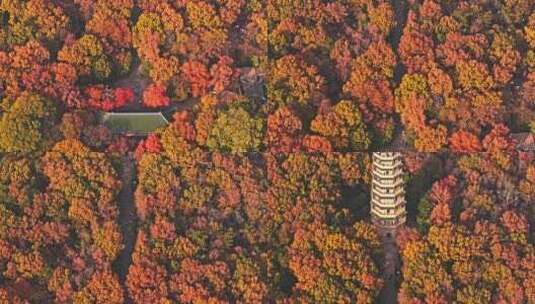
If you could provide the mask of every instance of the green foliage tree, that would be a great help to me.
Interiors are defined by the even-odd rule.
[[[92,76],[99,80],[105,80],[112,74],[112,64],[107,55],[105,54],[103,45],[96,36],[90,34],[86,34],[81,37],[70,45],[66,45],[58,52],[58,60],[69,63],[75,67],[80,76]]]
[[[427,197],[423,197],[418,204],[417,208],[418,214],[416,219],[418,226],[418,230],[422,233],[426,233],[429,228],[429,218],[431,214],[432,208],[432,206]]]
[[[31,1],[13,0],[11,1],[2,1],[0,4],[0,16],[2,16],[2,27],[0,27],[0,48],[10,48],[17,45],[21,45],[31,40],[35,40],[50,43],[57,46],[59,40],[65,37],[70,24],[69,18],[60,6],[50,1],[30,0]]]
[[[215,151],[236,153],[255,152],[259,152],[263,141],[264,123],[262,119],[254,117],[242,107],[231,107],[227,110],[224,110],[219,113],[209,134],[206,144],[210,150]]]
[[[370,136],[366,129],[366,126],[362,120],[362,116],[359,110],[355,104],[348,100],[342,100],[326,113],[318,116],[311,122],[311,130],[329,139],[337,150],[342,151],[362,151],[367,150],[370,145]]]
[[[0,149],[5,152],[24,153],[36,152],[41,151],[48,146],[53,134],[52,129],[57,118],[58,112],[53,102],[36,94],[29,93],[25,93],[14,101],[4,99],[3,104],[5,110],[0,120]]]
[[[0,200],[7,203],[10,203],[22,206],[26,206],[31,202],[33,195],[37,190],[38,181],[36,171],[30,158],[21,158],[14,154],[0,158]]]

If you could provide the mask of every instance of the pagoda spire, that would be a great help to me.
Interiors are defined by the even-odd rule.
[[[404,185],[403,176],[403,165],[400,152],[373,152],[373,159],[372,183],[371,200],[371,214],[372,222],[382,231],[389,233],[395,233],[396,228],[404,224],[406,220],[406,206]]]

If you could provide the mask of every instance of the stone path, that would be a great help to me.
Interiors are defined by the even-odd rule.
[[[393,231],[384,229],[379,231],[382,236],[382,242],[384,257],[381,271],[384,282],[384,286],[379,295],[377,303],[384,304],[390,304],[397,303],[397,296],[400,278],[399,272],[401,264],[399,254],[399,250],[396,244]],[[394,9],[396,20],[396,25],[391,34],[389,40],[394,50],[397,50],[400,42],[407,19],[409,10],[409,6],[407,0],[391,0]],[[397,130],[390,148],[393,151],[399,151],[407,148],[404,143],[404,135],[401,130]],[[396,85],[400,83],[402,77],[405,72],[405,68],[401,62],[395,68],[393,81]]]
[[[390,35],[388,39],[394,50],[397,50],[400,42],[407,19],[409,10],[409,6],[406,0],[393,0],[391,1],[394,11],[396,20],[396,24]],[[403,75],[405,74],[405,68],[402,63],[398,63],[395,69],[394,74],[394,78],[393,80],[395,84],[399,84]]]
[[[400,277],[399,272],[401,265],[398,248],[391,230],[382,230],[379,232],[383,235],[382,239],[383,253],[384,251],[383,263],[381,271],[384,282],[384,286],[379,295],[377,303],[386,304],[397,303],[397,295]],[[388,233],[392,234],[389,236],[386,234]]]
[[[132,262],[132,254],[134,250],[137,236],[137,222],[136,209],[134,199],[134,187],[133,183],[135,179],[135,161],[132,157],[125,156],[122,161],[123,167],[121,176],[122,182],[122,188],[118,196],[119,210],[119,217],[118,221],[123,235],[124,248],[115,262],[114,265],[119,276],[120,281],[124,283],[130,266]],[[125,303],[131,303],[127,296]]]

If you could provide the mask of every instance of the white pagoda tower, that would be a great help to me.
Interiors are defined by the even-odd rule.
[[[405,223],[406,219],[406,204],[403,177],[403,164],[401,158],[401,153],[397,152],[375,152],[373,155],[372,190],[371,195],[371,215],[372,221],[377,227],[394,232],[396,228]]]

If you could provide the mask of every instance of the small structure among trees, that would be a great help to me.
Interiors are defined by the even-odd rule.
[[[146,136],[154,132],[158,129],[166,126],[170,123],[161,112],[126,113],[121,113],[107,112],[102,115],[102,123],[110,129],[115,134],[120,134],[128,136]]]
[[[241,76],[240,77],[240,87],[242,94],[254,99],[255,100],[260,100],[265,101],[266,99],[264,88],[265,79],[265,75],[254,68],[242,68],[240,71]]]
[[[524,132],[520,133],[515,133],[511,135],[511,136],[514,141],[516,145],[516,149],[524,152],[535,151],[535,135],[532,133],[527,132]]]

